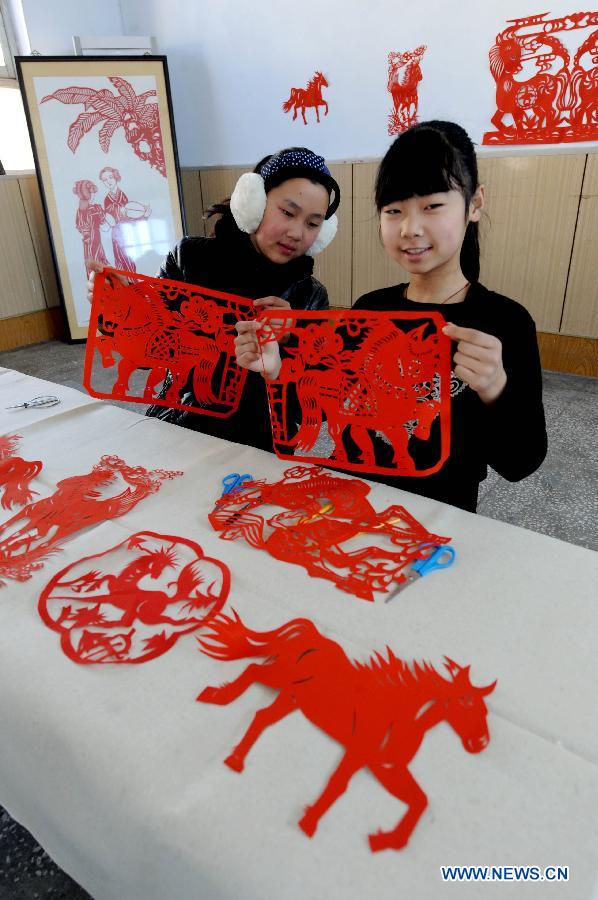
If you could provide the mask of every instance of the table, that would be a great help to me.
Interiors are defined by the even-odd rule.
[[[377,484],[368,496],[377,510],[400,502],[432,531],[451,536],[459,555],[453,568],[424,578],[389,604],[364,602],[242,543],[221,540],[206,521],[223,476],[233,470],[276,481],[289,464],[269,454],[204,436],[94,400],[74,390],[0,368],[0,434],[21,433],[20,455],[45,462],[34,489],[48,495],[59,478],[88,471],[104,452],[119,455],[130,464],[185,470],[122,517],[77,534],[28,581],[0,588],[0,803],[38,839],[54,859],[98,900],[186,900],[190,898],[412,898],[520,896],[598,897],[598,724],[597,707],[598,555],[591,551]],[[428,733],[410,768],[430,803],[404,851],[371,854],[366,834],[395,824],[406,809],[365,770],[358,773],[309,841],[296,825],[306,804],[315,800],[340,757],[341,748],[297,713],[262,735],[240,776],[221,764],[260,707],[271,701],[272,693],[256,684],[230,706],[218,707],[194,702],[202,687],[234,679],[247,662],[224,663],[201,654],[193,635],[184,636],[167,654],[140,666],[78,666],[60,652],[58,636],[43,624],[37,612],[38,595],[54,573],[77,559],[114,545],[141,529],[188,537],[231,568],[232,584],[229,603],[254,630],[272,629],[297,616],[307,617],[360,661],[387,644],[403,659],[427,659],[440,668],[444,654],[471,667],[472,681],[483,685],[498,677],[498,688],[488,697],[490,744],[480,755],[470,755],[444,722]],[[569,866],[569,882],[534,889],[512,882],[463,888],[442,883],[440,865],[507,865]],[[5,411],[7,405],[44,393],[57,394],[63,403],[48,409]]]

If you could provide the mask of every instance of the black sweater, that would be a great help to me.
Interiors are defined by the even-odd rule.
[[[433,475],[418,477],[366,476],[372,479],[475,512],[479,483],[487,476],[487,465],[509,481],[518,481],[533,473],[544,460],[548,448],[542,397],[542,380],[535,325],[529,313],[519,304],[476,283],[472,285],[463,301],[443,308],[437,303],[420,303],[403,298],[404,284],[368,293],[356,301],[353,308],[382,311],[437,311],[455,325],[472,328],[494,335],[502,342],[503,364],[507,377],[506,387],[498,399],[489,406],[484,405],[477,394],[453,374],[451,388],[451,440],[450,455],[441,470]],[[439,423],[436,419],[428,442],[410,437],[409,450],[419,469],[428,466],[439,457]],[[377,459],[382,462],[389,449],[384,446],[377,446]],[[457,350],[453,343],[452,354]]]
[[[303,256],[283,264],[273,263],[255,249],[249,236],[238,229],[230,213],[225,213],[217,223],[214,237],[186,237],[168,254],[159,272],[160,277],[196,285],[253,299],[272,295],[287,299],[293,309],[312,309],[329,308],[326,288],[312,276],[314,262],[312,258]],[[273,450],[266,389],[262,374],[249,371],[237,411],[229,417],[221,418],[155,405],[150,407],[146,414],[204,433],[267,450]],[[194,402],[189,386],[181,398],[184,403]]]

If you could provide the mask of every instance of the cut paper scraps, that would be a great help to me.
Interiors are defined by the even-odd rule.
[[[184,410],[197,409],[207,415],[227,417],[237,409],[247,373],[236,364],[234,343],[236,321],[255,317],[253,302],[241,297],[164,279],[148,277],[114,269],[106,269],[95,277],[92,307],[84,370],[84,386],[92,396],[144,403],[151,403]],[[94,388],[94,373],[100,363],[105,368],[115,367],[114,383],[109,391]],[[138,369],[141,383],[136,390],[129,386],[130,377]],[[115,276],[125,277],[128,283],[124,283]]]
[[[451,343],[441,330],[446,323],[440,313],[407,313],[342,310],[285,312],[285,320],[280,320],[280,311],[270,310],[263,312],[264,325],[259,332],[259,342],[286,339],[278,379],[267,382],[275,454],[282,458],[309,461],[356,471],[415,476],[429,475],[441,469],[450,452]],[[422,442],[426,443],[428,464],[417,469],[410,450]]]
[[[363,481],[337,476],[318,467],[296,466],[285,471],[283,479],[270,484],[265,481],[250,482],[219,498],[208,518],[213,528],[227,541],[241,537],[251,546],[265,551],[278,560],[303,566],[310,576],[328,579],[340,589],[368,601],[374,601],[374,591],[385,593],[405,580],[405,569],[412,562],[425,556],[431,545],[447,544],[451,538],[432,534],[403,507],[394,504],[378,514],[366,498],[371,488]],[[253,511],[262,506],[268,510],[264,516]]]
[[[598,11],[573,13],[552,19],[545,13],[509,20],[508,27],[498,34],[489,54],[490,70],[496,84],[496,110],[490,119],[496,131],[487,131],[483,137],[483,144],[545,144],[598,140]]]
[[[218,560],[205,556],[199,545],[187,539],[149,532],[138,532],[109,550],[87,557],[65,568],[53,577],[42,593],[39,602],[39,612],[45,624],[61,635],[61,646],[67,656],[78,663],[141,663],[161,655],[173,646],[182,635],[196,630],[222,609],[230,590],[230,574],[228,568]]]
[[[30,482],[39,474],[44,464],[40,461],[29,461],[14,455],[21,439],[21,435],[16,434],[7,436],[0,436],[0,486],[4,489],[0,502],[1,508],[10,510],[15,506],[21,506],[31,501],[37,492],[30,489]]]
[[[180,471],[154,470],[130,466],[117,456],[104,455],[89,473],[65,478],[58,482],[54,494],[28,504],[0,526],[0,586],[4,577],[23,581],[28,580],[34,572],[40,569],[48,556],[59,551],[63,542],[73,534],[97,524],[123,515],[147,496],[158,491],[163,481],[184,474]]]
[[[384,788],[409,808],[394,829],[369,835],[371,851],[404,848],[428,803],[427,796],[408,769],[426,734],[440,722],[448,722],[468,753],[481,753],[489,743],[485,697],[492,692],[497,682],[480,688],[470,683],[469,666],[463,667],[445,657],[449,678],[442,676],[429,662],[406,664],[387,647],[387,656],[375,652],[365,664],[350,660],[340,645],[322,635],[308,619],[294,619],[272,631],[258,632],[248,629],[234,611],[232,617],[220,614],[211,621],[208,634],[198,640],[204,653],[221,661],[261,657],[262,663],[251,662],[235,680],[218,687],[206,687],[197,698],[201,702],[227,706],[241,696],[253,683],[262,684],[278,693],[272,703],[258,711],[243,738],[224,761],[233,771],[242,772],[247,755],[264,730],[299,709],[309,721],[344,747],[343,757],[316,801],[306,808],[298,824],[307,836],[313,837],[320,820],[346,789],[355,772],[367,767]]]
[[[325,107],[324,115],[328,115],[329,108],[328,104],[322,95],[322,88],[329,86],[325,77],[320,71],[316,71],[306,88],[300,88],[292,87],[289,98],[282,106],[283,111],[286,113],[293,109],[293,121],[297,119],[298,112],[301,111],[304,124],[308,124],[305,113],[306,108],[315,108],[316,113],[317,123],[320,123],[319,106]]]
[[[417,122],[418,118],[418,87],[423,78],[420,64],[427,47],[422,44],[413,51],[399,52],[389,52],[388,57],[388,76],[387,89],[391,94],[393,102],[393,111],[389,114],[388,129],[388,135],[399,134]]]

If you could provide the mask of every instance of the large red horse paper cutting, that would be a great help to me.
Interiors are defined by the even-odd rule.
[[[11,510],[13,506],[21,506],[31,501],[36,492],[31,489],[30,483],[42,470],[43,465],[42,461],[29,461],[14,455],[21,439],[21,435],[16,434],[7,436],[0,436],[0,486],[5,487],[0,503],[3,509]]]
[[[485,132],[483,144],[502,144],[551,143],[598,140],[598,12],[579,12],[548,20],[548,13],[510,20],[508,27],[498,34],[489,55],[491,72],[496,84],[496,110],[490,119],[496,130]]]
[[[248,753],[264,731],[298,709],[307,719],[344,748],[343,757],[316,801],[305,809],[298,825],[309,838],[314,835],[322,817],[348,788],[352,776],[365,767],[388,792],[408,807],[396,827],[369,835],[371,851],[404,848],[428,804],[427,796],[408,769],[427,732],[441,722],[448,723],[468,753],[479,753],[489,745],[486,698],[494,689],[496,682],[482,688],[472,685],[468,669],[445,657],[448,679],[427,662],[407,664],[387,648],[387,656],[375,652],[365,664],[349,659],[340,645],[321,634],[309,619],[293,619],[279,628],[264,632],[251,631],[234,612],[232,618],[221,614],[210,622],[211,633],[198,640],[204,653],[221,660],[262,659],[262,663],[251,662],[237,678],[220,686],[203,688],[197,700],[222,706],[234,702],[254,683],[278,692],[271,703],[257,711],[244,736],[224,761],[235,772],[243,771]]]
[[[205,556],[200,545],[184,538],[140,531],[113,548],[83,559],[67,567],[53,577],[42,593],[39,602],[39,612],[46,625],[60,633],[62,650],[75,662],[89,664],[124,663],[141,663],[161,655],[173,646],[182,635],[195,631],[221,610],[229,593],[230,575],[228,568],[218,560]]]
[[[253,302],[244,298],[164,279],[147,277],[116,270],[105,270],[95,278],[83,383],[90,394],[97,397],[158,404],[179,409],[201,408],[201,413],[221,417],[230,416],[237,407],[248,372],[236,365],[234,342],[236,321],[254,316]],[[102,390],[94,386],[94,372],[100,363],[105,368],[115,367],[115,378],[111,390]],[[130,386],[130,378],[137,369],[144,382],[137,389]],[[109,276],[111,272],[127,276],[129,285]]]
[[[388,74],[387,89],[391,94],[393,102],[393,111],[389,114],[388,129],[388,134],[393,135],[401,133],[418,121],[419,84],[422,80],[421,63],[422,58],[427,48],[424,44],[412,51],[400,52],[389,52],[388,57]]]

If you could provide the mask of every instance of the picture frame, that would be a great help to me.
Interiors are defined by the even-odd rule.
[[[89,260],[145,275],[155,275],[164,257],[185,232],[185,219],[166,56],[20,56],[15,59],[61,296],[72,341],[86,339],[91,311],[86,289]]]

